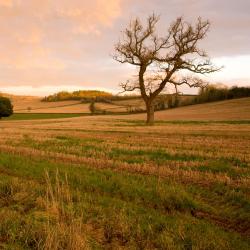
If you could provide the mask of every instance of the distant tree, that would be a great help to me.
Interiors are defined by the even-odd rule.
[[[1,97],[0,95],[0,120],[3,117],[7,117],[13,114],[13,107],[9,98],[5,97]]]
[[[228,90],[226,87],[222,86],[218,86],[210,84],[207,87],[200,90],[199,93],[198,97],[199,103],[207,102],[211,102],[220,100],[224,100],[228,98],[227,97]]]
[[[240,87],[234,86],[230,88],[228,88],[224,85],[218,84],[209,84],[204,88],[199,91],[199,95],[195,98],[195,102],[197,103],[201,103],[217,101],[236,98],[249,97],[250,95],[250,87]]]
[[[132,20],[129,26],[123,33],[124,38],[115,45],[115,52],[114,59],[121,63],[126,63],[137,66],[138,74],[135,81],[133,80],[120,85],[126,91],[130,91],[139,90],[142,97],[146,105],[147,115],[147,124],[154,124],[154,107],[156,98],[167,86],[172,84],[176,87],[183,84],[186,84],[191,87],[201,87],[204,83],[202,80],[195,77],[180,77],[180,72],[189,72],[199,74],[205,74],[217,71],[219,68],[213,66],[206,52],[198,48],[198,42],[206,36],[210,25],[209,21],[204,21],[199,17],[195,25],[186,22],[181,18],[177,18],[170,26],[165,37],[160,37],[156,31],[156,25],[160,18],[154,14],[148,17],[145,27],[138,18]]]
[[[240,87],[235,86],[231,87],[228,91],[228,99],[238,98],[245,97],[250,97],[250,87]]]
[[[95,114],[96,112],[95,101],[94,100],[90,103],[89,107],[89,111],[90,109],[91,114]]]

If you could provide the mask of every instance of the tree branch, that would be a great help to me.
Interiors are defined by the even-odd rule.
[[[220,67],[215,67],[209,59],[207,53],[198,47],[199,41],[205,38],[210,27],[210,22],[207,20],[203,21],[200,17],[194,25],[184,21],[182,17],[177,18],[170,26],[167,33],[164,37],[158,37],[156,30],[156,26],[160,18],[154,14],[148,17],[145,27],[138,18],[131,22],[129,26],[124,32],[124,36],[123,40],[118,42],[115,47],[116,54],[113,58],[121,63],[128,63],[138,67],[138,82],[131,82],[121,85],[125,91],[133,91],[137,89],[141,91],[142,98],[147,102],[153,99],[163,91],[167,84],[174,84],[177,86],[185,84],[191,87],[198,87],[201,82],[197,81],[184,79],[175,83],[176,76],[182,71],[189,71],[195,74],[207,74],[215,72],[221,69]],[[154,73],[149,72],[153,67]]]

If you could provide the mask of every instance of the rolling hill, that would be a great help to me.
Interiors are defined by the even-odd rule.
[[[192,105],[178,108],[161,111],[155,112],[155,119],[158,120],[250,120],[250,98],[239,98],[241,99],[236,99],[209,103]],[[132,115],[126,117],[132,119],[145,119],[145,114],[136,114]]]
[[[23,96],[13,95],[2,93],[2,95],[7,97],[11,99],[14,109],[14,113],[53,113],[51,114],[60,113],[67,113],[65,114],[73,113],[71,114],[78,113],[76,114],[82,113],[86,114],[90,113],[89,107],[90,103],[83,102],[80,100],[51,101],[48,102],[43,100],[42,102],[43,98],[34,96]],[[121,100],[117,99],[112,101],[108,100],[107,102],[103,102],[99,101],[95,103],[97,109],[100,111],[112,113],[126,113],[131,111],[140,110],[145,110],[145,105],[143,100],[139,96],[134,98],[125,100],[122,97]],[[182,102],[188,99],[193,98],[193,96],[189,95],[183,95],[179,97]]]
[[[250,119],[250,97],[244,98],[200,104],[187,106],[155,112],[155,119],[158,120],[246,120]],[[79,114],[81,113],[86,114],[90,113],[89,107],[89,103],[82,103],[78,100],[51,102],[42,102],[40,97],[28,96],[19,96],[4,94],[4,96],[8,96],[12,101],[15,113],[23,113],[60,114]],[[103,111],[115,113],[126,113],[130,107],[144,109],[144,104],[141,98],[126,100],[118,100],[111,103],[96,103],[96,108]],[[122,115],[123,119],[145,120],[145,113],[140,113],[142,114]]]

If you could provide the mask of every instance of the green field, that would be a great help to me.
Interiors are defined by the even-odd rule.
[[[83,116],[70,119],[18,121],[2,120],[0,126],[0,249],[202,249],[227,249],[244,250],[250,248],[250,129],[249,120],[212,120],[208,121],[182,120],[159,121],[153,126],[146,126],[139,120],[128,119],[130,116]]]

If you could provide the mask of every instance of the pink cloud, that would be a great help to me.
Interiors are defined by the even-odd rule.
[[[75,86],[91,88],[91,83],[95,87],[117,89],[118,84],[131,76],[135,72],[130,68],[113,61],[111,55],[114,43],[118,41],[121,31],[125,28],[132,17],[138,16],[142,18],[153,12],[161,15],[160,29],[162,33],[176,17],[182,15],[189,20],[194,20],[200,15],[205,18],[209,18],[212,22],[211,31],[202,45],[214,58],[227,57],[229,61],[242,54],[250,55],[250,35],[248,25],[250,18],[249,14],[250,2],[245,0],[234,1],[230,0],[205,0],[201,1],[195,0],[188,1],[184,0],[108,0],[89,0],[0,0],[0,89],[13,86],[32,86],[40,90],[44,87]],[[240,79],[242,71],[236,70],[233,79]],[[220,73],[220,78],[228,79],[226,75],[228,71]],[[250,79],[248,71],[244,75],[244,79]],[[241,67],[239,63],[235,63],[235,67]]]

